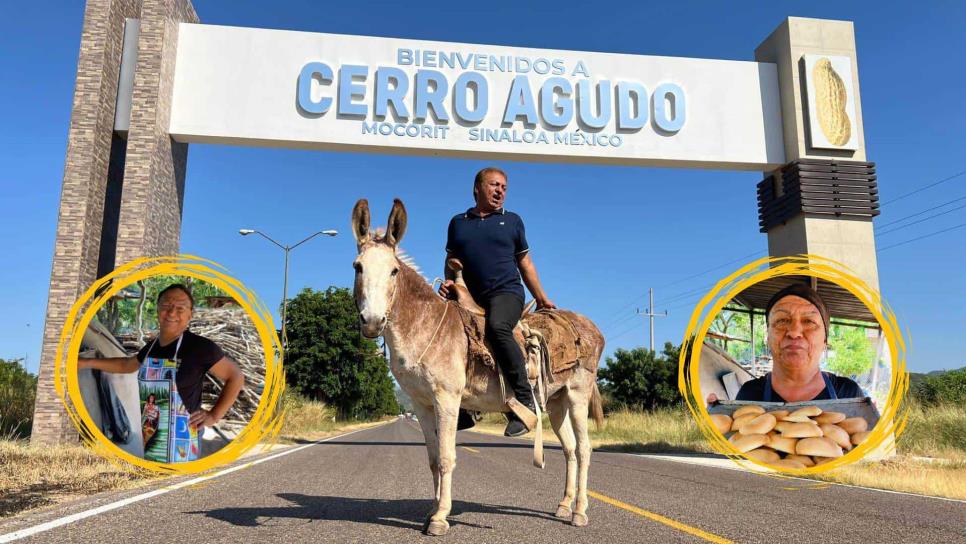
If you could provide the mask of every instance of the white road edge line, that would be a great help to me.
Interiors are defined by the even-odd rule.
[[[0,544],[4,544],[40,533],[109,511],[114,510],[138,502],[222,476],[297,452],[321,443],[340,438],[359,432],[378,427],[378,426],[361,429],[323,439],[250,462],[219,471],[121,500],[30,527],[2,535],[0,535]]]
[[[786,475],[785,478],[820,484],[825,484],[891,494],[905,495],[920,498],[946,501],[966,504],[966,500],[934,496],[898,491],[881,489],[837,482],[832,482]],[[663,456],[659,454],[628,454],[633,456],[703,466],[710,468],[714,468],[744,472],[767,476],[771,473],[759,472],[742,467],[736,463],[732,462],[733,466],[722,466],[677,458],[670,456]]]

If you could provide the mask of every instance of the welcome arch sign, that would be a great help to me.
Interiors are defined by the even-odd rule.
[[[765,173],[758,187],[759,220],[772,256],[818,254],[846,264],[875,289],[878,284],[871,218],[878,213],[874,171],[866,161],[853,23],[788,17],[755,49],[753,60],[739,61],[538,49],[221,26],[200,24],[190,0],[100,0],[86,3],[48,301],[32,440],[55,443],[76,437],[54,388],[56,342],[73,304],[94,282],[122,264],[146,257],[178,254],[188,145],[209,143],[421,155],[757,171]],[[859,180],[845,197],[833,189],[844,176]]]

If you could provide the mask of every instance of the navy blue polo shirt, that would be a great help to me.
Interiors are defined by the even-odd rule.
[[[453,217],[449,223],[446,250],[448,254],[459,259],[463,265],[463,277],[470,292],[480,302],[500,293],[512,293],[524,300],[524,291],[516,260],[529,250],[523,222],[517,214],[501,209],[485,217],[479,217],[472,208]]]

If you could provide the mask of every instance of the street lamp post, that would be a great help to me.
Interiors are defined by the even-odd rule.
[[[315,237],[320,234],[324,234],[328,236],[337,236],[338,230],[324,230],[316,232],[295,244],[290,246],[281,244],[269,236],[260,231],[252,229],[239,229],[239,235],[246,236],[252,234],[258,234],[283,250],[285,255],[284,266],[283,292],[281,318],[282,324],[282,350],[284,355],[287,348],[286,320],[287,308],[287,283],[288,277],[289,255],[290,251]]]

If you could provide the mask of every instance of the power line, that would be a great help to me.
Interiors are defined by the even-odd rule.
[[[927,238],[966,226],[966,222],[958,225],[937,231],[914,238],[888,246],[882,248],[877,251],[880,252],[916,241]]]
[[[894,220],[884,224],[878,225],[881,228],[883,228],[893,224],[898,223],[903,221],[934,210],[944,207],[948,205],[962,200],[966,200],[966,196],[961,197],[918,212],[904,217],[899,219]]]
[[[765,250],[758,250],[756,251],[733,260],[695,274],[670,283],[660,286],[661,289],[667,287],[681,283],[690,279],[696,278],[729,265],[736,263],[765,252]]]
[[[736,263],[765,252],[765,250],[759,250],[692,275],[658,287],[660,289],[681,283],[690,279],[696,278],[729,265]],[[613,319],[624,311],[633,307],[638,303],[638,299],[643,298],[644,294],[632,299],[613,313],[610,323],[608,323],[607,328],[612,328],[637,314],[632,313]],[[684,294],[692,292],[688,291],[683,293],[679,293],[662,302],[666,303],[674,300]]]
[[[936,186],[949,181],[965,174],[966,174],[966,170],[964,170],[940,180],[892,199],[888,201],[881,203],[880,206],[886,205],[908,197]]]
[[[966,208],[966,204],[965,204],[958,207],[926,217],[922,219],[913,222],[880,232],[876,235],[880,236],[884,235],[927,221],[947,214],[956,211],[960,209]]]

